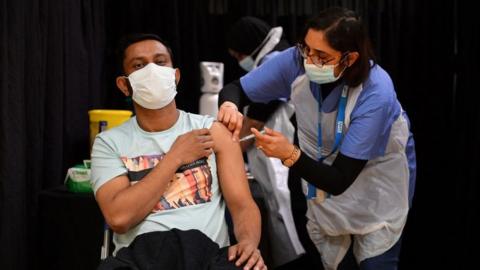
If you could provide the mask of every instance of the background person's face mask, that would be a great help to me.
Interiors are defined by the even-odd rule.
[[[249,56],[245,57],[240,61],[238,63],[241,68],[248,72],[254,69],[254,64],[255,62],[251,56],[250,54]]]
[[[306,59],[304,59],[304,65],[306,74],[310,81],[320,84],[324,84],[336,81],[340,78],[343,72],[343,70],[342,73],[340,73],[336,78],[334,74],[335,67],[339,65],[338,64],[332,65],[323,65],[321,68],[313,64],[308,64]]]
[[[132,73],[127,77],[133,90],[132,98],[136,103],[145,108],[150,109],[159,109],[164,107],[170,103],[173,100],[177,93],[176,89],[175,74],[175,69],[169,67],[161,66],[151,63],[141,69]]]

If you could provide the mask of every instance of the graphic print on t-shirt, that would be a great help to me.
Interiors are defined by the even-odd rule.
[[[162,210],[174,209],[182,207],[210,202],[212,194],[211,191],[212,178],[211,171],[206,158],[204,158],[183,166],[178,169],[165,192],[152,211],[155,212]],[[144,155],[130,158],[126,157],[122,157],[122,161],[128,170],[128,176],[132,185],[139,181],[152,170],[165,155]]]

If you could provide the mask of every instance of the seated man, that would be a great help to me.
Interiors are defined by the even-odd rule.
[[[122,125],[97,135],[92,150],[92,183],[97,201],[108,225],[114,232],[115,255],[120,256],[126,250],[143,245],[135,242],[149,240],[147,246],[152,248],[152,233],[166,234],[172,232],[179,235],[176,239],[188,238],[188,250],[197,250],[191,254],[182,254],[191,261],[189,256],[202,256],[205,243],[196,243],[193,238],[198,239],[203,237],[222,248],[229,245],[228,232],[224,216],[225,207],[224,198],[233,220],[235,236],[239,243],[224,249],[226,263],[235,269],[241,265],[246,269],[267,269],[257,248],[260,238],[260,213],[249,191],[240,146],[231,139],[231,134],[222,124],[215,122],[211,117],[192,114],[177,109],[175,101],[176,87],[180,77],[180,70],[173,68],[171,49],[158,36],[149,34],[137,34],[125,38],[119,51],[124,75],[116,78],[116,85],[127,96],[132,95],[136,115]],[[147,260],[171,260],[164,253],[162,258],[147,258]],[[201,257],[196,261],[214,262],[211,258]],[[153,243],[154,248],[162,249],[160,243]],[[182,267],[189,268],[184,259]],[[192,232],[201,235],[192,237]],[[163,241],[168,244],[176,241]]]

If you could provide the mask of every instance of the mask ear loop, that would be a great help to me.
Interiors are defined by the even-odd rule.
[[[344,69],[342,70],[338,76],[339,77],[341,77],[345,71],[349,66],[346,64],[345,63],[346,59],[347,61],[348,55],[351,53],[348,51],[344,53],[343,53],[341,58],[338,64],[339,65],[344,65]]]
[[[341,64],[345,63],[348,59],[348,57],[350,53],[348,50],[347,52],[343,53],[339,62],[339,64]],[[348,65],[345,66],[349,67]]]
[[[126,83],[129,94],[129,96],[132,96],[133,94],[133,88],[131,86],[128,76],[125,75],[121,76],[125,79],[127,83]]]

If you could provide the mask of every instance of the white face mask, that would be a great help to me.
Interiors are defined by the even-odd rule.
[[[304,61],[304,65],[306,74],[310,81],[320,84],[324,84],[336,81],[340,78],[343,72],[336,77],[335,78],[334,71],[335,67],[339,64],[333,65],[324,65],[321,68],[313,64],[307,64],[307,60],[305,58]]]
[[[242,59],[242,60],[238,62],[241,68],[248,72],[254,69],[254,66],[255,62],[251,56],[248,56]]]
[[[151,63],[141,69],[132,73],[127,77],[133,90],[132,99],[141,106],[148,109],[159,109],[164,107],[170,103],[173,100],[177,93],[176,89],[175,74],[175,69],[169,67],[161,66]]]

